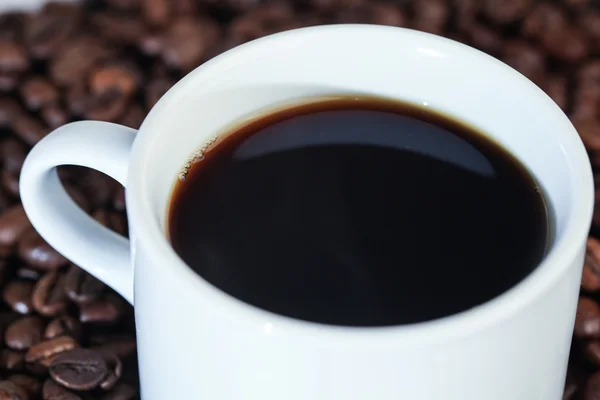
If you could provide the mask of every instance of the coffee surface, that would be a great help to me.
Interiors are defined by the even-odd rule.
[[[185,180],[177,182],[171,201],[167,233],[176,252],[198,275],[223,291],[249,304],[289,317],[321,323],[351,326],[386,326],[427,321],[460,312],[492,299],[512,287],[536,268],[547,250],[551,230],[543,194],[532,176],[516,158],[481,133],[461,123],[427,109],[384,99],[339,97],[295,105],[266,114],[237,129],[204,153],[204,158],[192,165]]]

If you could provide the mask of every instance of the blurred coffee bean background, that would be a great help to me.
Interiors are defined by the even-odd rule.
[[[90,119],[110,121],[138,128],[148,111],[175,82],[197,66],[224,51],[261,36],[301,27],[325,24],[359,23],[401,26],[437,34],[473,46],[506,62],[545,90],[571,118],[587,148],[595,170],[600,167],[600,0],[147,0],[86,0],[76,3],[49,3],[37,11],[0,13],[0,400],[72,400],[83,399],[122,400],[138,399],[135,328],[132,307],[110,289],[56,252],[33,230],[20,204],[18,181],[24,159],[31,147],[56,127],[71,121]],[[600,211],[598,207],[588,243],[570,363],[564,400],[600,400]],[[99,222],[124,235],[128,235],[123,188],[105,175],[82,168],[70,167],[59,170],[62,181],[75,201]]]

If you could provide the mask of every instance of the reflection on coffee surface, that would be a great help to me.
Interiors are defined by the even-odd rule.
[[[386,326],[427,321],[464,311],[502,294],[532,272],[543,258],[551,242],[551,221],[541,188],[520,161],[480,131],[427,108],[380,98],[345,96],[313,99],[267,112],[225,134],[224,139],[205,149],[174,188],[168,216],[168,234],[174,250],[201,277],[228,294],[254,306],[289,317],[326,324],[353,326]]]

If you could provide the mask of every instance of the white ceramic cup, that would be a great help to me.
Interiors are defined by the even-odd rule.
[[[563,390],[585,246],[593,205],[593,179],[585,150],[567,116],[540,89],[506,65],[467,46],[435,36],[399,28],[352,25],[342,25],[289,31],[245,44],[206,63],[181,80],[157,104],[138,131],[104,122],[76,122],[58,129],[35,146],[23,166],[20,193],[27,214],[40,234],[63,254],[114,288],[135,306],[142,395],[145,400],[184,399],[247,400],[560,400]],[[467,311],[441,319],[412,325],[378,328],[347,328],[304,322],[263,311],[224,294],[192,271],[173,251],[165,237],[165,220],[171,189],[186,159],[207,140],[279,104],[307,97],[343,93],[375,95],[401,99],[444,112],[480,129],[512,152],[530,168],[545,189],[555,215],[556,235],[552,251],[532,274],[501,296]],[[130,241],[100,226],[74,205],[61,186],[54,167],[66,164],[82,165],[102,171],[125,185],[130,231]]]

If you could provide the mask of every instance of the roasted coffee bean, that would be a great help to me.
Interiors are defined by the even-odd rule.
[[[379,25],[394,26],[402,27],[407,25],[407,18],[405,12],[397,4],[379,2],[377,3],[371,3],[369,10],[369,19],[374,23]],[[293,21],[285,25],[286,29],[281,30],[285,30],[310,26],[318,25],[321,23],[316,19],[307,18],[298,21],[296,26]],[[435,14],[436,10],[432,10],[435,6],[431,7],[424,7],[422,11],[424,15]]]
[[[483,10],[487,18],[497,23],[504,24],[515,22],[524,16],[531,3],[531,0],[483,0]]]
[[[19,12],[7,12],[0,15],[0,38],[12,40],[18,39],[22,36],[24,15]]]
[[[33,311],[32,294],[34,286],[34,282],[23,280],[13,280],[4,287],[2,294],[2,298],[7,305],[12,308],[12,310],[20,314],[28,314]]]
[[[238,16],[228,27],[227,32],[228,39],[240,44],[256,39],[267,34],[268,32],[262,21],[250,14]],[[340,15],[336,15],[335,22],[338,23],[352,23],[357,18],[357,14],[354,8],[347,9]],[[358,18],[364,19],[363,13],[358,13]]]
[[[55,129],[65,124],[69,121],[69,117],[64,109],[60,106],[56,104],[50,104],[41,109],[41,116],[44,121],[49,128]]]
[[[465,33],[471,45],[479,49],[488,53],[495,54],[499,52],[502,49],[503,43],[502,37],[493,29],[482,24],[478,23],[472,23]]]
[[[72,263],[65,277],[65,281],[64,286],[66,295],[73,301],[78,304],[86,304],[99,299],[102,294],[106,289],[106,286],[100,281],[88,273]]]
[[[4,39],[0,39],[0,71],[5,72],[22,72],[28,69],[30,64],[28,55],[26,49],[18,43],[16,41]]]
[[[89,119],[96,120],[101,120],[113,122],[118,120],[127,111],[130,101],[128,97],[119,90],[112,89],[105,92],[88,97],[85,105],[84,116]]]
[[[102,209],[93,213],[92,216],[99,222],[103,225],[112,230],[118,233],[123,236],[127,236],[128,230],[127,225],[127,221],[124,215],[116,212],[107,211]]]
[[[19,173],[21,169],[28,151],[27,147],[21,142],[13,138],[6,138],[2,143],[0,147],[0,155],[2,156],[3,164],[3,168],[7,171],[13,173]]]
[[[139,44],[148,33],[145,25],[141,18],[136,16],[120,12],[99,12],[91,15],[91,22],[96,27],[99,34],[104,38],[109,41],[121,44],[135,45]]]
[[[391,3],[374,3],[370,10],[369,17],[373,20],[377,20],[376,24],[391,26],[404,26],[406,22],[401,12]],[[308,16],[302,16],[298,19],[293,19],[283,22],[272,27],[272,33],[283,32],[289,30],[303,28],[309,26],[315,26],[324,24],[321,19]],[[226,40],[221,40],[211,47],[205,57],[205,62],[222,52],[237,46]],[[218,53],[214,52],[216,48],[220,51]],[[224,44],[231,47],[223,47]]]
[[[5,284],[7,280],[7,276],[8,276],[12,266],[9,264],[12,264],[8,261],[4,259],[0,259],[0,285],[4,285]],[[0,332],[0,344],[1,342],[2,336]],[[0,328],[2,327],[0,324]]]
[[[87,170],[79,183],[79,187],[90,201],[92,207],[96,209],[103,208],[108,205],[109,205],[113,195],[117,188],[121,186],[120,184],[111,178],[104,174],[95,170]]]
[[[578,9],[588,6],[591,0],[562,0],[562,1],[566,6],[571,8]]]
[[[41,361],[34,363],[25,363],[25,372],[32,375],[42,378],[48,375],[48,366],[52,359],[45,359]]]
[[[3,213],[7,210],[12,207],[13,203],[14,203],[12,199],[9,195],[4,189],[0,187],[0,218]],[[10,251],[11,251],[13,247],[0,244],[0,258],[10,255]],[[5,252],[9,252],[8,254]]]
[[[8,380],[0,381],[0,400],[29,400],[29,397],[25,389]]]
[[[39,235],[35,229],[31,229],[29,232],[24,234],[21,239],[18,246],[18,253],[21,259],[29,265],[44,271],[55,270],[67,264],[68,260],[59,253],[52,247]]]
[[[114,354],[121,359],[125,359],[135,354],[136,348],[136,341],[134,336],[109,336],[103,335],[90,338],[90,343],[93,344],[92,348],[101,352],[104,351],[108,351]]]
[[[93,67],[102,61],[111,57],[116,53],[108,45],[97,38],[87,36],[83,36],[72,39],[61,48],[61,49],[52,59],[49,66],[52,78],[56,84],[63,86],[70,86],[82,82],[87,75],[92,71]]]
[[[0,285],[5,283],[6,281],[6,276],[7,278],[10,263],[4,259],[0,259]],[[0,340],[1,338],[1,333],[0,335]]]
[[[218,5],[232,12],[246,12],[251,10],[261,3],[262,0],[201,0],[199,3],[203,5]],[[322,11],[329,11],[334,10],[339,7],[340,8],[347,6],[352,6],[365,1],[363,0],[309,0],[308,2],[313,6],[318,8]]]
[[[70,113],[76,116],[83,116],[85,111],[88,100],[88,96],[86,92],[85,87],[83,83],[79,83],[72,86],[67,90],[66,95],[66,102]]]
[[[24,354],[21,352],[14,351],[7,349],[2,349],[0,353],[0,368],[7,371],[21,371],[23,367],[24,363]]]
[[[90,390],[99,386],[106,377],[109,372],[105,361],[99,353],[92,350],[79,348],[59,353],[53,360],[49,368],[49,372],[54,381],[69,389],[76,390]]]
[[[591,85],[581,85],[571,94],[573,104],[571,112],[569,116],[574,123],[586,145],[588,144],[585,140],[593,139],[595,130],[594,126],[595,126],[594,120],[598,119],[598,111],[600,107],[600,86],[596,87]],[[589,145],[594,146],[596,145],[593,140]],[[591,147],[587,150],[593,150],[595,147]]]
[[[592,269],[586,264],[583,269],[582,273],[581,288],[586,291],[591,292],[595,292],[600,291],[600,275]]]
[[[85,194],[81,190],[81,189],[71,184],[67,184],[64,188],[74,202],[83,210],[88,214],[91,210],[91,206]]]
[[[546,78],[542,84],[542,88],[556,103],[563,111],[567,111],[569,107],[568,106],[568,85],[566,77],[558,75],[546,76]]]
[[[82,398],[78,395],[57,384],[49,379],[44,382],[43,386],[42,391],[43,400],[82,400]]]
[[[32,296],[32,301],[34,309],[44,316],[51,317],[56,316],[65,310],[67,303],[67,298],[64,289],[64,275],[57,271],[52,271],[45,274],[36,284]]]
[[[582,337],[593,338],[600,337],[600,306],[592,299],[585,297],[580,297],[577,307],[577,311],[575,325],[574,333],[576,337]]]
[[[81,178],[81,172],[85,168],[69,165],[65,165],[56,167],[57,174],[62,184],[67,186],[69,185],[74,186]]]
[[[163,36],[162,36],[157,33],[148,32],[142,36],[139,40],[138,45],[140,50],[142,54],[153,57],[158,55],[162,52],[163,48],[164,40]]]
[[[210,49],[211,46],[218,41],[221,34],[218,25],[212,20],[208,18],[192,18],[185,16],[175,20],[166,33],[164,40],[162,52],[162,57],[165,63],[170,66],[187,72],[199,65]]]
[[[16,205],[4,211],[0,216],[0,245],[5,246],[15,246],[21,238],[31,227],[31,225],[22,206],[20,205]]]
[[[600,400],[600,371],[593,374],[587,381],[584,392],[584,396],[583,400]]]
[[[25,355],[25,361],[28,363],[32,363],[41,362],[45,360],[51,360],[56,355],[63,352],[77,348],[78,346],[77,342],[71,336],[62,336],[44,341],[32,346]]]
[[[137,72],[131,67],[116,64],[114,65],[107,65],[97,69],[90,74],[89,87],[93,94],[100,95],[112,91],[116,91],[121,93],[126,96],[131,96],[137,89],[140,79]]]
[[[59,96],[57,88],[45,78],[37,76],[38,77],[33,77],[24,82],[20,90],[22,98],[29,109],[36,110],[48,104],[56,102]]]
[[[65,43],[70,35],[74,33],[79,27],[81,20],[80,18],[81,10],[78,5],[64,4],[59,5],[53,4],[52,6],[48,5],[38,13],[29,15],[26,22],[24,35],[26,43],[31,53],[35,58],[44,59],[58,51]]]
[[[199,9],[199,3],[195,0],[171,0],[173,12],[178,15],[188,15],[197,13]],[[257,3],[262,0],[235,0],[235,2],[240,3],[246,2],[247,3]]]
[[[22,388],[27,392],[29,396],[37,396],[41,391],[42,387],[42,383],[37,379],[27,375],[21,374],[15,374],[14,375],[10,375],[7,379]]]
[[[413,0],[414,28],[420,30],[432,33],[440,34],[444,31],[449,15],[449,5],[447,0]]]
[[[288,20],[294,17],[294,9],[292,4],[288,1],[263,1],[247,14],[261,20],[263,23],[272,24],[282,21]],[[357,1],[349,0],[344,8],[350,8],[373,3],[366,1]]]
[[[571,113],[571,117],[579,120],[586,119],[593,119],[597,117],[598,111],[598,107],[600,103],[600,86],[597,82],[589,80],[585,81],[581,80],[577,85],[571,95],[573,104],[573,109]]]
[[[124,187],[119,187],[115,192],[113,199],[112,205],[114,209],[121,212],[125,211],[126,207],[125,195],[125,191]]]
[[[588,359],[593,363],[598,366],[600,366],[600,342],[598,341],[591,341],[587,343],[586,343],[584,347],[584,352]]]
[[[172,14],[170,0],[141,0],[142,4],[143,15],[145,20],[148,25],[158,27],[166,25],[169,21]]]
[[[26,316],[11,323],[8,327],[5,334],[5,342],[8,347],[14,350],[25,350],[38,343],[42,340],[42,336],[46,325],[43,319],[35,316]]]
[[[11,198],[8,194],[4,189],[0,187],[0,216],[7,210],[12,206],[13,202]],[[12,250],[13,247],[0,244],[0,258],[8,256]]]
[[[101,400],[132,400],[136,398],[137,392],[132,386],[125,384],[119,384],[117,386],[102,397]]]
[[[552,36],[558,32],[562,32],[568,25],[568,16],[566,12],[556,5],[546,2],[538,2],[527,15],[521,27],[521,30],[524,35],[535,38],[540,38],[548,36]]]
[[[102,298],[89,303],[82,304],[80,307],[80,316],[79,318],[82,323],[98,323],[109,324],[116,323],[125,312],[126,306],[123,301],[115,296],[110,296],[108,295]]]
[[[577,21],[576,25],[580,27],[583,31],[586,36],[588,36],[590,43],[592,46],[593,50],[598,51],[600,48],[600,11],[586,11],[580,15]]]
[[[105,0],[107,4],[114,8],[118,10],[137,10],[140,6],[140,4],[142,0]]]
[[[14,99],[6,97],[0,97],[0,127],[7,127],[11,125],[13,121],[15,116],[22,112],[22,108],[18,102]]]
[[[308,16],[301,19],[295,18],[293,10],[285,3],[266,3],[258,9],[254,17],[251,12],[239,20],[240,25],[232,27],[236,29],[244,28],[248,31],[244,34],[237,33],[233,35],[241,37],[246,36],[245,41],[265,35],[292,29],[319,24],[318,18],[311,22]],[[407,18],[402,9],[393,3],[383,3],[374,1],[345,8],[336,14],[334,18],[334,23],[364,23],[393,26],[407,26]],[[416,12],[420,17],[413,24],[413,28],[418,29],[428,24],[433,25],[437,28],[441,28],[441,25],[435,25],[435,18],[426,19],[436,13],[434,4],[432,8],[425,5]]]
[[[145,106],[149,109],[153,108],[158,101],[174,84],[174,82],[167,78],[163,79],[156,79],[150,82],[146,87]]]
[[[242,16],[230,26],[230,32],[233,33],[232,38],[240,43],[246,42],[263,36],[287,30],[289,25],[294,25],[294,12],[288,3],[280,2],[262,4],[254,10]],[[373,23],[371,9],[365,6],[347,7],[332,18],[332,23]]]
[[[567,374],[567,377],[563,394],[563,399],[561,400],[574,400],[579,390],[579,383],[571,374]]]
[[[3,311],[1,312],[0,313],[0,327],[4,328],[16,320],[21,317],[21,315],[13,312],[11,311]],[[0,328],[0,338],[2,335],[2,331]],[[0,339],[0,343],[4,342]]]
[[[17,72],[6,72],[0,71],[0,91],[6,93],[16,90],[21,82],[22,74]]]
[[[12,173],[7,170],[2,170],[2,172],[0,175],[0,182],[5,193],[15,198],[19,198],[19,173]]]
[[[0,179],[3,187],[7,193],[14,197],[20,197],[19,192],[19,173],[12,173],[6,170],[3,170]]]
[[[538,83],[543,81],[546,69],[546,61],[544,53],[538,48],[524,41],[509,41],[504,44],[502,51],[502,60],[534,82]]]
[[[596,291],[600,290],[600,241],[592,237],[588,237],[585,258],[583,269],[581,286],[583,290],[592,291]]]
[[[581,139],[588,149],[592,151],[600,151],[600,121],[596,119],[584,118],[573,118],[572,114],[571,119]],[[589,114],[589,112],[585,114]]]
[[[26,114],[20,114],[13,120],[13,129],[20,139],[29,145],[33,146],[49,133],[49,129],[38,120],[30,115]]]
[[[5,265],[5,261],[1,259],[8,257],[12,255],[13,250],[11,247],[1,246],[0,247],[0,262],[1,260],[0,266],[1,268],[0,269],[4,269],[5,268],[4,263]],[[3,280],[2,278],[2,282],[0,282],[1,283],[5,282]]]
[[[467,29],[474,24],[482,7],[482,2],[478,0],[450,0],[451,8],[453,12],[455,21],[456,29],[460,31]],[[449,37],[457,32],[450,31],[444,36]]]
[[[576,79],[580,85],[589,85],[600,86],[600,60],[593,60],[582,65],[577,72]]]
[[[105,362],[107,367],[107,373],[103,380],[100,384],[100,388],[104,390],[109,390],[114,387],[121,377],[123,367],[121,361],[115,354],[108,351],[96,351],[101,355]]]
[[[77,340],[81,337],[82,333],[82,327],[80,322],[76,319],[70,316],[63,316],[53,320],[48,324],[44,333],[44,339],[52,339],[56,338],[60,336],[69,336]]]
[[[24,234],[19,243],[18,248],[18,253],[21,259],[29,265],[38,269],[47,271],[57,269],[67,264],[69,262],[53,248],[39,235],[35,229],[31,229],[28,233]]]
[[[40,271],[35,269],[24,266],[22,266],[17,268],[15,275],[20,278],[29,280],[36,281],[41,277],[41,275]]]
[[[161,59],[157,59],[153,64],[149,66],[149,74],[148,79],[161,79],[165,78],[172,77],[172,71]]]
[[[137,130],[141,125],[146,116],[146,112],[139,106],[134,104],[130,106],[123,116],[118,120],[118,123]]]
[[[559,32],[544,36],[542,41],[547,52],[561,61],[573,63],[581,61],[586,58],[589,53],[589,46],[586,38],[582,31],[575,27],[568,27]]]
[[[13,72],[0,72],[0,92],[10,92],[14,90],[19,86],[20,82],[20,74]]]

